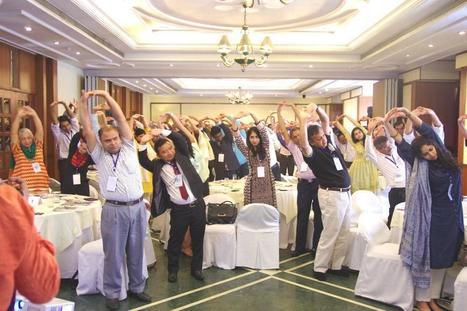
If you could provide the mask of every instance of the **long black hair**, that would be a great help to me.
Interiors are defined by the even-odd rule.
[[[415,156],[419,158],[423,158],[421,150],[422,146],[426,145],[430,145],[434,146],[437,152],[438,159],[442,165],[450,170],[455,171],[459,170],[459,168],[455,158],[452,155],[450,151],[446,149],[444,145],[440,146],[435,140],[422,136],[419,136],[413,140],[411,145],[412,151]]]
[[[364,144],[362,145],[365,145],[366,136],[364,132],[361,128],[357,127],[354,127],[351,132],[351,136],[353,143],[355,143],[359,142],[355,137],[355,133],[357,130],[361,131],[363,135],[363,139],[360,141]]]
[[[262,137],[257,127],[253,126],[248,129],[246,142],[249,149],[254,157],[258,155],[261,160],[263,160],[266,156],[266,152],[264,146]],[[256,133],[256,134],[259,138],[259,143],[256,147],[251,144],[250,140],[250,136],[252,133]]]

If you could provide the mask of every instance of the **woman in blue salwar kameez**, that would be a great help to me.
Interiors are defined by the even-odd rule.
[[[424,123],[420,119],[405,108],[395,108],[386,115],[385,122],[391,136],[395,139],[399,155],[406,161],[408,169],[407,178],[407,196],[404,219],[403,237],[401,242],[400,253],[402,261],[411,271],[415,289],[415,298],[419,310],[441,310],[435,301],[439,299],[446,268],[451,267],[456,260],[463,237],[463,219],[460,171],[456,161],[433,130],[431,126]],[[410,145],[400,136],[390,123],[393,118],[401,115],[410,119],[419,135]]]

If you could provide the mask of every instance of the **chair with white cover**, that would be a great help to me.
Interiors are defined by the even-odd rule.
[[[57,180],[49,177],[49,188],[54,192],[60,192],[61,190],[61,183]]]
[[[146,229],[146,234],[144,244],[146,262],[148,266],[151,266],[156,263],[156,258],[154,248],[154,246],[152,242],[149,225],[148,225]],[[151,205],[149,201],[145,199],[142,201],[144,201],[146,209],[146,219],[148,223],[151,215],[150,210]]]
[[[384,207],[379,199],[373,192],[365,190],[359,190],[352,194],[351,220],[351,224],[356,225],[361,214],[365,212],[369,213],[373,213],[382,215]]]
[[[454,295],[453,310],[456,311],[463,311],[467,310],[467,267],[464,267],[458,275],[454,284]]]
[[[385,243],[372,247],[365,255],[362,262],[355,289],[355,295],[364,297],[400,307],[405,311],[412,311],[414,302],[414,290],[411,273],[407,267],[403,265],[402,261],[398,253],[400,245],[392,243]]]
[[[280,215],[278,210],[272,206],[266,204],[256,203],[246,205],[240,209],[237,219],[237,247],[236,266],[247,267],[255,269],[279,269],[279,225]]]
[[[96,188],[95,188],[91,185],[89,185],[89,195],[90,197],[95,199],[99,199],[99,193]]]
[[[85,244],[78,253],[78,285],[76,289],[77,295],[92,294],[100,293],[104,296],[103,285],[104,255],[102,239]],[[119,300],[123,300],[127,298],[127,293],[129,281],[126,262],[126,260],[121,268],[122,280],[122,285]],[[143,276],[148,279],[148,273],[146,263],[146,255],[143,258]]]
[[[225,269],[234,269],[236,261],[236,228],[235,224],[214,224],[210,225],[206,225],[203,248],[203,269],[213,266]],[[235,204],[234,200],[228,195],[220,193],[207,195],[204,199],[207,207],[209,203],[222,203],[226,201],[229,201]]]
[[[358,221],[358,226],[352,240],[350,241],[345,260],[345,265],[354,270],[360,270],[361,264],[364,256],[369,249],[373,246],[389,242],[390,232],[383,217],[377,214],[364,212],[366,213],[361,214]]]
[[[390,242],[393,243],[400,243],[402,238],[403,224],[403,219],[405,208],[405,202],[401,202],[395,206],[393,216],[392,218],[390,231],[391,233]]]

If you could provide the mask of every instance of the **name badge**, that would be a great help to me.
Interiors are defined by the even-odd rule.
[[[106,190],[110,192],[114,192],[116,190],[117,182],[118,178],[115,176],[109,176],[107,183]]]
[[[223,163],[224,161],[224,154],[223,153],[219,153],[218,156],[218,162]]]
[[[177,187],[182,187],[183,183],[182,175],[180,174],[176,175],[175,174],[174,186]]]
[[[265,176],[265,168],[263,166],[259,166],[258,168],[257,166],[257,177],[262,178],[266,177]]]
[[[80,185],[81,183],[81,175],[79,174],[73,174],[73,185]]]
[[[308,170],[308,166],[306,162],[302,162],[300,166],[300,172],[306,172]]]
[[[41,172],[41,168],[39,163],[35,162],[33,164],[32,162],[32,167],[34,172],[37,173]]]
[[[334,157],[333,158],[334,164],[337,171],[339,171],[343,170],[342,164],[341,163],[339,159],[340,158]]]

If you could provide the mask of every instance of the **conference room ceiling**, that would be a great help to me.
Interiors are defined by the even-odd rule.
[[[83,68],[86,74],[103,77],[146,93],[161,94],[176,94],[190,96],[194,94],[220,94],[224,88],[204,88],[214,79],[226,86],[239,79],[250,84],[251,91],[288,96],[304,94],[313,96],[325,91],[312,87],[323,80],[375,80],[386,78],[436,60],[448,58],[467,49],[467,1],[437,0],[296,0],[286,6],[280,4],[279,0],[263,0],[248,11],[247,19],[253,44],[257,49],[264,35],[270,36],[274,50],[265,66],[260,67],[250,66],[242,73],[239,66],[224,67],[216,50],[221,36],[227,34],[234,45],[238,42],[243,18],[240,0],[69,0],[0,0],[0,40],[35,53],[42,54]],[[255,88],[261,81],[296,81],[285,90]],[[145,88],[134,82],[146,79]],[[191,87],[195,78],[200,89]]]

